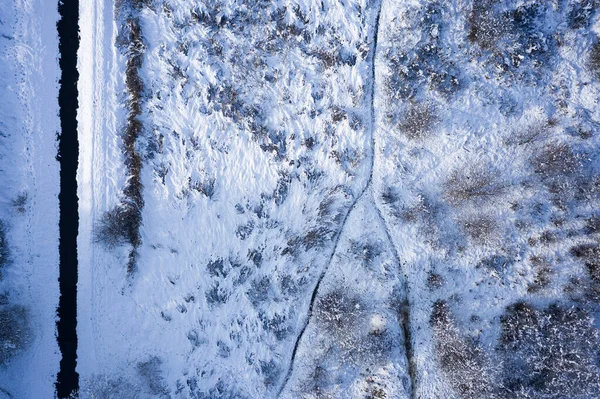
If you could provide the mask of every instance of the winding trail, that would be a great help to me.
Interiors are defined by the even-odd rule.
[[[299,345],[309,325],[317,295],[323,280],[327,273],[335,255],[349,217],[365,193],[369,192],[372,197],[368,199],[378,215],[382,227],[393,251],[393,255],[399,268],[402,269],[399,255],[393,241],[386,222],[380,209],[375,200],[375,195],[372,184],[374,167],[376,141],[375,134],[376,128],[375,101],[376,81],[375,64],[378,40],[379,24],[383,0],[380,0],[373,4],[375,9],[372,26],[372,36],[369,62],[371,73],[369,93],[370,109],[370,135],[369,174],[364,186],[354,199],[343,219],[339,231],[336,235],[334,245],[326,266],[320,275],[313,289],[310,300],[309,308],[302,327],[298,335],[293,348],[289,366],[282,383],[275,397],[281,397],[292,375]],[[403,340],[407,358],[408,372],[411,382],[409,393],[410,398],[415,398],[415,379],[416,375],[413,358],[413,349],[410,325],[410,306],[407,276],[404,272],[404,278],[403,282],[405,297],[401,298],[402,304],[401,326],[404,336]]]

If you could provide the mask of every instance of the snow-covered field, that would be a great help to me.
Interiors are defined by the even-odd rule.
[[[123,1],[98,0],[81,3],[81,43],[79,56],[80,206],[78,321],[80,393],[84,398],[418,398],[595,398],[600,390],[598,305],[600,300],[600,106],[600,4],[594,0],[313,1],[309,0],[250,1],[200,0]]]
[[[2,0],[0,4],[0,63],[2,71],[0,75],[0,341],[0,398],[52,398],[60,359],[56,337],[56,308],[58,304],[58,214],[59,166],[57,160],[57,135],[60,130],[58,115],[58,36],[56,30],[58,16],[57,3],[34,0]]]

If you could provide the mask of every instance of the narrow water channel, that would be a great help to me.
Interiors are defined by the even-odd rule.
[[[60,219],[59,223],[60,235],[59,251],[60,261],[60,271],[59,284],[61,296],[59,301],[57,326],[58,342],[62,355],[56,386],[58,398],[66,398],[78,391],[79,377],[76,371],[77,355],[77,308],[76,304],[77,292],[77,245],[78,223],[78,204],[76,174],[77,170],[79,149],[76,118],[78,105],[77,83],[78,79],[77,62],[77,52],[79,45],[79,30],[78,26],[79,10],[79,0],[58,0],[58,7],[61,18],[58,25],[61,76],[59,94],[61,130],[59,141],[58,157],[60,164]]]

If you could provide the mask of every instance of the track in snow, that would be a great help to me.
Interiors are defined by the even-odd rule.
[[[393,255],[400,269],[401,265],[399,256],[388,229],[385,219],[376,203],[372,185],[375,155],[375,133],[376,127],[374,103],[375,93],[375,66],[380,18],[383,0],[375,3],[376,11],[373,24],[370,66],[371,71],[370,103],[370,129],[371,139],[369,172],[367,180],[363,188],[353,201],[341,224],[340,230],[336,236],[334,246],[326,267],[319,277],[312,292],[308,311],[305,320],[294,345],[289,366],[283,381],[277,393],[277,397],[281,396],[287,385],[292,374],[295,361],[300,342],[309,324],[318,292],[321,284],[326,274],[336,252],[348,218],[363,196],[369,191],[371,196],[369,200],[379,216],[382,227],[393,251]],[[404,334],[405,352],[407,357],[408,371],[411,381],[409,396],[414,397],[415,372],[412,359],[413,355],[412,343],[410,331],[410,307],[408,299],[408,285],[405,276],[404,287],[405,297],[403,301],[402,330]]]

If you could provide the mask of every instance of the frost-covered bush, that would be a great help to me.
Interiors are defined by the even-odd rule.
[[[350,251],[354,259],[355,259],[364,267],[371,267],[374,261],[383,251],[381,247],[378,243],[374,242],[362,242],[353,240],[349,240],[351,241]]]
[[[215,282],[211,288],[206,291],[205,296],[206,300],[209,305],[221,305],[227,302],[229,298],[230,294],[228,290],[220,286],[219,282]]]
[[[125,244],[129,244],[136,247],[140,242],[139,228],[141,224],[141,211],[136,205],[128,203],[123,203],[104,213],[97,224],[94,238],[96,242],[101,243],[109,248],[113,248],[119,245]]]
[[[169,397],[169,390],[162,374],[162,360],[156,356],[151,356],[147,361],[137,363],[136,369],[141,379],[152,395],[159,395],[162,397]]]
[[[539,123],[522,128],[513,132],[513,133],[506,141],[507,144],[520,146],[525,145],[531,144],[543,141],[549,137],[550,133],[550,123],[546,124]]]
[[[570,9],[567,19],[569,26],[573,29],[579,29],[588,27],[592,17],[594,13],[600,6],[600,2],[597,0],[580,0],[571,2]]]
[[[467,36],[470,41],[478,44],[481,48],[488,49],[494,48],[497,42],[508,33],[508,27],[505,20],[501,16],[494,6],[498,3],[497,0],[474,0],[471,12],[468,18],[469,27]]]
[[[259,361],[260,368],[260,372],[262,375],[265,386],[270,387],[275,385],[279,381],[282,371],[281,366],[272,359],[268,361]]]
[[[24,307],[19,305],[5,305],[0,307],[0,366],[6,365],[11,359],[25,348],[30,342],[32,334],[30,323],[28,310]]]
[[[520,4],[508,8],[505,2],[494,0],[474,0],[471,12],[468,18],[468,26],[467,39],[471,42],[478,45],[485,53],[483,60],[493,67],[492,73],[507,74],[520,80],[524,77],[539,76],[539,68],[548,64],[554,52],[555,45],[554,32],[549,27],[548,19],[553,18],[552,9],[549,4],[542,4],[535,2]],[[536,82],[530,78],[528,82]]]
[[[407,14],[411,26],[420,37],[418,43],[408,48],[393,48],[385,55],[390,73],[386,78],[385,85],[389,97],[393,100],[400,100],[418,98],[424,88],[448,98],[460,89],[460,72],[451,54],[447,50],[442,40],[445,28],[443,13],[447,7],[446,2],[430,1],[425,4],[418,10]],[[401,36],[406,33],[397,31],[396,35]],[[391,41],[397,41],[393,37]]]
[[[6,234],[7,236],[7,227],[4,221],[0,220],[0,281],[3,277],[2,273],[2,269],[9,263],[10,259],[10,253],[7,239]]]
[[[277,340],[284,340],[293,331],[289,323],[288,317],[284,315],[279,313],[269,316],[261,312],[260,317],[261,322],[264,330],[271,333],[275,336]]]
[[[84,382],[83,387],[81,391],[82,397],[93,399],[136,399],[140,398],[139,387],[137,387],[122,377],[109,377],[105,375],[94,375]]]
[[[208,272],[211,277],[220,277],[225,278],[228,274],[228,268],[226,268],[224,261],[222,258],[217,258],[219,259],[209,261],[206,267]]]
[[[534,172],[544,179],[550,179],[558,177],[567,176],[571,175],[578,171],[581,165],[577,156],[573,151],[570,145],[566,143],[549,143],[542,150],[531,159],[531,163],[534,169]]]
[[[598,215],[593,215],[586,220],[586,222],[585,233],[589,235],[592,234],[600,233],[600,215],[596,214]]]
[[[271,279],[267,276],[263,276],[253,280],[248,291],[247,290],[247,295],[251,303],[256,306],[268,300],[271,287]]]
[[[515,260],[505,255],[495,254],[496,255],[488,256],[481,260],[477,266],[477,268],[481,268],[485,269],[490,272],[494,273],[501,276],[505,274],[510,267],[515,263]]]
[[[435,107],[429,103],[412,103],[408,108],[406,112],[401,119],[398,125],[399,130],[410,140],[417,140],[427,138],[432,133],[434,126],[439,119]]]
[[[588,243],[575,246],[570,249],[570,253],[575,257],[583,262],[591,279],[591,292],[588,294],[595,300],[600,300],[600,244],[596,243]]]
[[[342,288],[337,288],[327,293],[318,297],[313,312],[317,322],[323,326],[325,330],[337,337],[345,339],[352,331],[357,324],[361,315],[363,314],[362,303],[360,299],[351,293]]]
[[[215,194],[216,188],[216,178],[209,178],[203,181],[193,181],[190,177],[189,182],[189,188],[200,193],[211,200]]]
[[[505,192],[507,187],[501,180],[499,174],[484,165],[479,164],[462,169],[457,169],[451,172],[444,184],[444,196],[447,202],[455,206],[457,206],[468,203],[479,203],[497,198]]]
[[[22,192],[18,194],[16,198],[12,200],[12,205],[15,209],[16,211],[20,213],[24,213],[26,209],[26,206],[28,202],[28,196],[27,192]]]
[[[494,370],[490,367],[488,357],[478,344],[472,340],[462,336],[455,324],[448,304],[443,301],[437,301],[433,307],[430,321],[434,334],[436,355],[440,368],[444,373],[449,384],[461,398],[467,399],[494,398],[499,398],[493,378]]]
[[[588,64],[590,69],[596,78],[600,80],[600,40],[598,40],[592,47],[591,51],[590,51]]]
[[[517,303],[507,309],[502,319],[502,331],[499,348],[503,355],[503,379],[504,397],[509,398],[531,397],[550,398],[586,398],[595,397],[600,390],[600,370],[598,362],[598,348],[600,344],[600,337],[598,329],[594,327],[594,318],[584,309],[567,305],[552,305],[544,309],[537,309],[525,303]]]
[[[439,274],[433,272],[429,272],[427,278],[427,287],[432,290],[440,288],[444,285],[444,277]]]
[[[533,283],[528,286],[528,292],[533,293],[537,292],[547,287],[551,283],[551,279],[553,272],[552,265],[550,261],[545,257],[539,256],[534,256],[530,258],[530,262],[534,272],[534,279]]]
[[[493,217],[482,214],[470,215],[461,221],[462,228],[473,241],[479,244],[492,244],[497,233],[498,227],[497,221]]]

